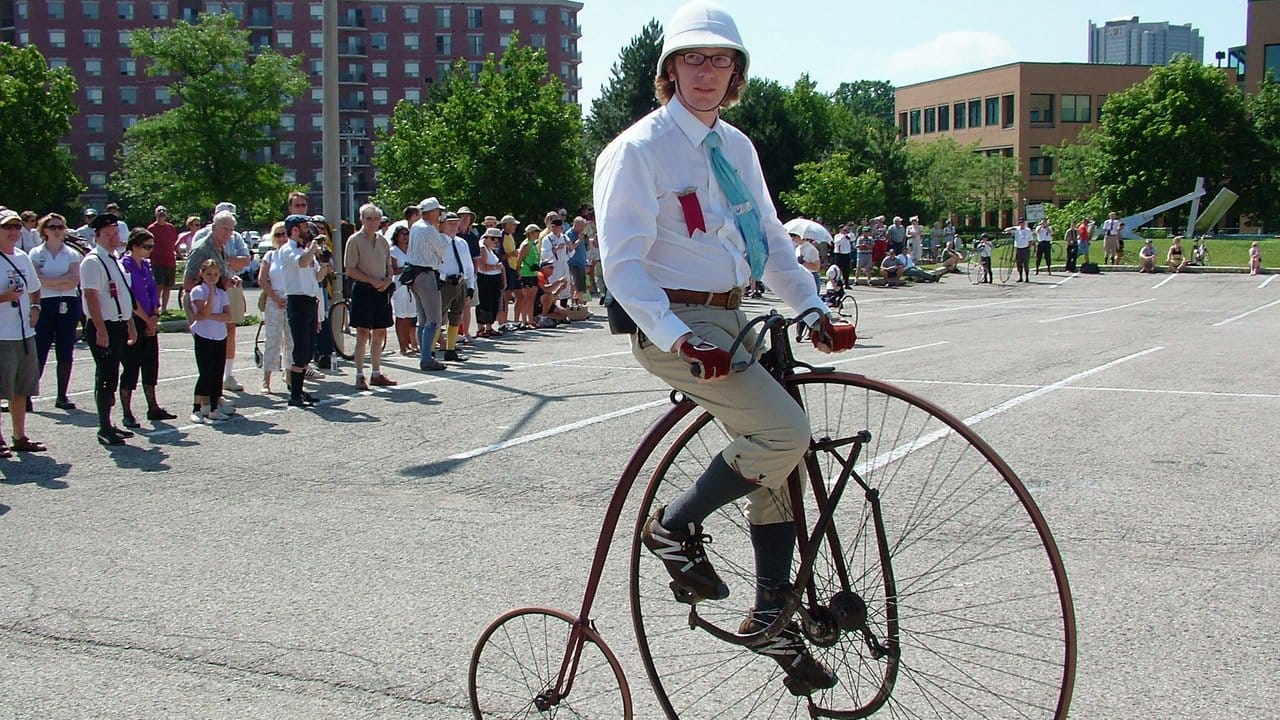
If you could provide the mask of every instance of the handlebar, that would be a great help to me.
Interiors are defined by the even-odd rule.
[[[786,331],[790,327],[805,321],[811,315],[821,316],[825,314],[821,308],[815,307],[803,311],[797,315],[789,318],[773,310],[752,319],[739,331],[728,351],[730,357],[735,356],[746,340],[757,326],[762,326],[763,332],[771,334],[775,340],[779,338],[785,343],[789,342]],[[759,362],[766,348],[765,342],[757,342],[751,352],[749,360],[734,361],[731,365],[730,372],[736,374],[744,372]],[[691,374],[696,378],[703,378],[703,364],[697,361],[689,363]]]

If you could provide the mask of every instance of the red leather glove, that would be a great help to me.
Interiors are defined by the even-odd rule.
[[[695,335],[681,342],[677,349],[679,357],[690,365],[690,370],[693,376],[703,380],[711,380],[726,376],[731,372],[732,358],[728,352],[711,343],[701,339]]]
[[[856,341],[856,329],[853,324],[842,321],[837,322],[829,315],[824,315],[810,334],[812,343],[816,348],[823,344],[833,352],[839,352],[852,349]]]

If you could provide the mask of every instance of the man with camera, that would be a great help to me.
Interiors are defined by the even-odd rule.
[[[439,231],[438,226],[443,207],[435,197],[429,197],[419,202],[420,217],[410,228],[408,255],[408,266],[402,278],[410,288],[415,301],[417,316],[417,332],[420,350],[419,367],[425,371],[438,371],[446,369],[445,365],[434,358],[435,340],[442,317],[441,276],[440,271],[449,248]]]
[[[393,324],[391,297],[394,287],[389,244],[379,231],[382,218],[382,210],[370,202],[359,209],[361,228],[350,236],[345,245],[344,260],[347,276],[353,280],[350,298],[350,324],[356,331],[355,363],[356,367],[355,383],[357,390],[368,390],[370,385],[382,387],[397,385],[381,372],[381,356],[386,340],[386,329]],[[363,367],[366,345],[370,348],[372,370],[370,381],[366,382]]]
[[[444,215],[440,227],[440,234],[448,249],[444,255],[444,260],[439,269],[443,280],[440,291],[443,310],[448,319],[444,356],[446,361],[463,363],[466,359],[457,353],[457,342],[461,320],[468,309],[467,300],[475,295],[475,277],[474,266],[467,241],[457,235],[461,219],[457,213],[449,212]]]
[[[292,363],[286,374],[290,392],[289,406],[308,407],[315,405],[317,400],[303,390],[306,368],[313,354],[320,326],[319,315],[321,293],[317,277],[318,269],[317,256],[321,249],[317,243],[312,242],[315,232],[311,216],[292,214],[284,220],[288,241],[278,251],[283,267],[283,291],[286,296],[286,316],[293,341]]]

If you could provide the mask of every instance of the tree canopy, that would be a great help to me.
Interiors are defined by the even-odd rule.
[[[563,104],[564,87],[558,78],[549,74],[545,50],[520,45],[515,34],[499,62],[490,54],[475,81],[461,61],[448,76],[449,89],[437,103],[398,102],[387,131],[377,133],[373,162],[378,171],[379,187],[374,202],[395,209],[435,195],[447,206],[466,204],[496,214],[510,212],[523,220],[538,219],[551,207],[575,207],[589,196],[589,180],[579,158],[583,126],[576,107]]]
[[[0,43],[0,196],[15,210],[60,211],[67,212],[83,186],[74,172],[71,154],[59,140],[70,133],[70,118],[78,112],[74,97],[79,86],[67,68],[50,68],[43,55],[33,46],[18,48],[7,43]]]
[[[884,184],[876,170],[867,170],[855,174],[852,158],[846,153],[835,153],[821,161],[802,163],[796,167],[797,185],[795,191],[785,191],[782,196],[788,207],[797,213],[812,218],[821,218],[828,223],[836,223],[877,214],[884,205]]]
[[[202,14],[194,24],[179,20],[171,27],[133,32],[133,55],[150,60],[147,70],[148,76],[171,78],[170,92],[179,105],[163,113],[144,119],[125,132],[122,169],[114,176],[110,189],[128,205],[141,207],[162,203],[172,207],[209,208],[223,199],[235,202],[250,219],[263,220],[278,214],[288,192],[296,187],[285,182],[283,169],[261,158],[274,142],[282,112],[308,88],[300,57],[287,58],[268,48],[250,58],[249,32],[240,29],[234,14]]]
[[[610,80],[592,103],[590,112],[585,122],[585,158],[590,169],[598,155],[610,141],[629,126],[659,106],[654,89],[654,76],[663,41],[663,29],[661,24],[654,18],[622,50],[618,59],[612,67]]]

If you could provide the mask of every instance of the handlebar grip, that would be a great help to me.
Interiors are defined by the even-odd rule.
[[[731,369],[732,373],[740,373],[745,371],[749,368],[751,363],[744,361],[737,361],[732,364]]]
[[[689,369],[694,378],[702,379],[704,377],[703,372],[703,364],[698,361],[691,361],[689,364]]]

